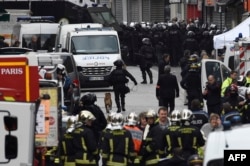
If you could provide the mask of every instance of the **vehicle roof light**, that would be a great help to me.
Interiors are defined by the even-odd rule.
[[[22,21],[53,21],[54,22],[55,21],[55,17],[53,16],[19,16],[21,17],[17,17],[17,22]]]

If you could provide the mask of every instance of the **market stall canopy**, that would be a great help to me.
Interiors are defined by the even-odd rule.
[[[239,33],[241,33],[243,38],[246,37],[250,37],[250,17],[249,17],[246,19],[238,25],[232,29],[222,34],[214,36],[213,39],[214,45],[214,49],[222,49],[226,44],[231,43],[235,40],[235,38],[239,36]]]

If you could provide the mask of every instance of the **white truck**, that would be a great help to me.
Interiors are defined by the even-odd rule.
[[[0,165],[12,166],[17,165],[29,166],[33,165],[34,147],[35,130],[36,122],[36,112],[40,104],[39,99],[39,92],[38,69],[36,57],[32,56],[16,55],[10,56],[6,56],[2,55],[0,58],[0,76],[2,80],[0,83],[0,140]]]
[[[98,88],[109,87],[110,85],[107,80],[111,72],[114,68],[113,62],[117,60],[117,59],[121,59],[121,53],[119,40],[117,32],[113,28],[109,27],[103,27],[99,24],[86,24],[79,28],[79,24],[73,29],[75,30],[70,29],[67,32],[66,39],[65,37],[65,33],[59,33],[59,42],[55,45],[62,48],[62,51],[66,51],[72,53],[79,70],[80,70],[79,77],[81,85],[81,88]],[[62,25],[61,30],[64,26],[68,25]],[[60,31],[63,32],[63,30]]]

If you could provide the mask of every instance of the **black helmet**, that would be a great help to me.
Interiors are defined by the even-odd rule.
[[[199,155],[195,154],[193,155],[191,155],[188,159],[188,166],[191,166],[198,165],[202,166],[203,162],[203,157],[202,159]]]
[[[94,104],[97,100],[97,98],[95,94],[93,93],[88,93],[86,94],[81,97],[81,101],[83,105],[90,105]]]
[[[124,64],[122,60],[121,59],[117,59],[119,60],[116,60],[113,64],[118,67],[122,67]]]
[[[142,41],[143,44],[150,45],[151,43],[150,39],[148,38],[143,38]]]
[[[195,35],[196,34],[192,31],[188,31],[187,36],[190,37],[194,37]]]
[[[209,31],[204,31],[203,34],[203,36],[209,36]]]

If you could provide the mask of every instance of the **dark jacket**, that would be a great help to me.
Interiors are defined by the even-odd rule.
[[[169,73],[165,73],[167,74],[160,75],[157,83],[156,92],[156,96],[162,98],[174,98],[175,96],[179,96],[179,87],[176,76]]]
[[[215,84],[207,84],[206,89],[209,92],[205,95],[203,95],[203,97],[206,101],[207,99],[207,105],[211,105],[209,106],[220,104],[221,102],[221,86],[217,83],[213,83]]]

